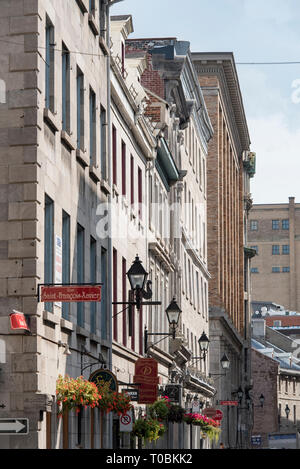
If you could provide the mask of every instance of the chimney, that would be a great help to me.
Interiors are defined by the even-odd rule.
[[[262,317],[256,317],[252,318],[252,337],[255,338],[259,339],[263,339],[265,338],[266,326],[265,319]]]

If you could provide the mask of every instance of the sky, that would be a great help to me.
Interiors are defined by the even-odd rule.
[[[278,65],[253,65],[252,62],[300,62],[300,0],[144,0],[125,0],[111,7],[111,15],[131,14],[133,18],[134,33],[129,37],[175,37],[179,40],[190,41],[191,52],[233,52],[235,57],[251,141],[251,150],[257,153],[256,177],[251,180],[251,192],[255,204],[272,203],[287,203],[290,196],[296,197],[296,202],[300,203],[300,64]],[[239,62],[251,62],[251,65],[238,65]]]

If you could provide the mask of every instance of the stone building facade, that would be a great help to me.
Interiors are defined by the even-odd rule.
[[[57,374],[78,377],[87,363],[98,361],[100,351],[108,367],[111,360],[110,318],[108,305],[109,291],[103,292],[103,302],[95,307],[89,303],[55,304],[38,302],[38,284],[106,282],[109,248],[107,241],[100,241],[97,235],[97,206],[109,197],[109,173],[107,120],[110,106],[110,95],[107,80],[109,68],[108,27],[109,2],[89,2],[85,0],[67,0],[60,2],[50,0],[3,1],[0,8],[1,40],[0,46],[1,66],[0,75],[6,86],[6,100],[0,104],[1,121],[0,138],[0,207],[0,278],[0,337],[4,350],[2,355],[0,393],[1,417],[25,417],[29,419],[29,435],[1,436],[1,448],[67,448],[100,446],[99,413],[95,415],[93,437],[89,432],[91,417],[87,411],[78,419],[73,413],[62,420],[58,419],[55,399]],[[9,316],[15,310],[25,314],[31,333],[11,330]],[[103,443],[109,447],[109,436],[107,431]],[[87,377],[91,368],[86,368],[83,374]]]
[[[256,436],[255,442],[259,436],[260,442],[259,446],[252,442],[252,448],[299,449],[299,425],[300,401],[299,397],[300,383],[300,360],[293,353],[298,345],[293,339],[284,335],[279,331],[267,326],[267,318],[262,316],[261,313],[255,313],[252,318],[252,367],[253,387],[250,393],[253,419],[252,436]],[[263,402],[260,401],[261,395],[265,396]]]
[[[263,301],[276,303],[291,311],[300,311],[299,295],[298,272],[299,268],[298,264],[299,244],[298,238],[300,230],[300,205],[295,202],[295,197],[290,197],[288,203],[276,204],[255,204],[251,210],[249,218],[248,233],[249,244],[256,250],[256,255],[251,267],[252,287],[252,297],[253,301]]]
[[[208,269],[211,275],[209,286],[209,312],[211,349],[210,362],[211,375],[215,377],[217,391],[216,400],[233,400],[240,385],[244,389],[250,386],[251,368],[250,340],[249,263],[247,245],[247,221],[248,211],[251,201],[249,193],[250,179],[254,174],[253,155],[250,151],[250,140],[236,68],[233,55],[225,53],[193,53],[192,57],[215,134],[209,144],[207,170],[207,209]],[[242,426],[242,447],[247,446],[249,439],[249,423],[243,413],[237,416],[235,408],[224,409],[224,420],[222,440],[227,447],[236,447],[236,426]],[[219,362],[225,352],[230,361],[230,369],[223,377]],[[229,420],[231,431],[227,430]]]

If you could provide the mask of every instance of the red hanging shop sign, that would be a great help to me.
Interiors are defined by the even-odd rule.
[[[135,364],[135,368],[134,383],[139,383],[139,397],[138,404],[151,404],[157,400],[158,394],[158,384],[159,380],[158,373],[158,363],[155,359],[147,358],[139,358]]]
[[[99,302],[101,299],[101,285],[91,285],[87,286],[86,285],[82,286],[41,286],[41,302]]]
[[[23,313],[19,312],[12,312],[14,313],[10,314],[10,321],[11,329],[14,330],[25,330],[30,331],[30,330],[26,321],[26,319]]]

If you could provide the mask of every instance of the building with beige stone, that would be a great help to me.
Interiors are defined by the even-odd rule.
[[[250,137],[234,58],[232,53],[195,53],[191,54],[214,131],[213,139],[209,142],[207,164],[207,249],[208,267],[211,277],[209,284],[209,309],[210,371],[215,380],[217,391],[215,402],[235,400],[240,386],[244,390],[250,386],[251,373],[249,257],[253,254],[247,249],[247,226],[248,210],[251,205],[250,188],[250,179],[255,173],[255,154],[250,151]],[[249,443],[249,417],[241,411],[238,415],[235,407],[220,407],[224,414],[221,439],[227,448],[236,447],[236,429],[241,426],[240,443],[241,447],[247,447]],[[225,352],[230,361],[230,370],[224,375],[220,362]]]
[[[292,311],[300,311],[299,288],[298,274],[299,268],[299,243],[298,239],[300,230],[300,205],[296,203],[294,197],[290,197],[288,203],[276,204],[254,204],[249,217],[250,221],[248,229],[249,246],[256,250],[256,255],[252,262],[251,270],[252,286],[252,299],[256,302],[272,302],[281,305],[286,309]]]
[[[1,418],[25,417],[29,419],[28,435],[1,436],[0,448],[66,448],[111,446],[107,422],[103,422],[102,441],[100,437],[100,415],[97,409],[93,416],[87,410],[78,416],[73,412],[61,419],[57,419],[56,380],[59,374],[76,377],[83,373],[86,378],[91,368],[86,368],[87,363],[99,362],[100,351],[104,362],[111,366],[110,310],[110,291],[106,280],[110,256],[110,247],[107,240],[100,240],[96,230],[99,219],[96,210],[100,203],[106,202],[111,192],[110,185],[108,122],[110,106],[109,73],[109,7],[113,2],[90,2],[86,0],[66,0],[62,2],[38,0],[26,1],[13,0],[1,2],[0,15],[1,40],[0,45],[0,78],[5,83],[6,99],[0,105],[1,125],[0,136],[0,336],[2,347],[0,395]],[[42,303],[38,297],[38,284],[100,283],[105,285],[101,303]],[[31,333],[11,329],[9,316],[15,310],[25,314]],[[93,420],[94,431],[88,431]]]

